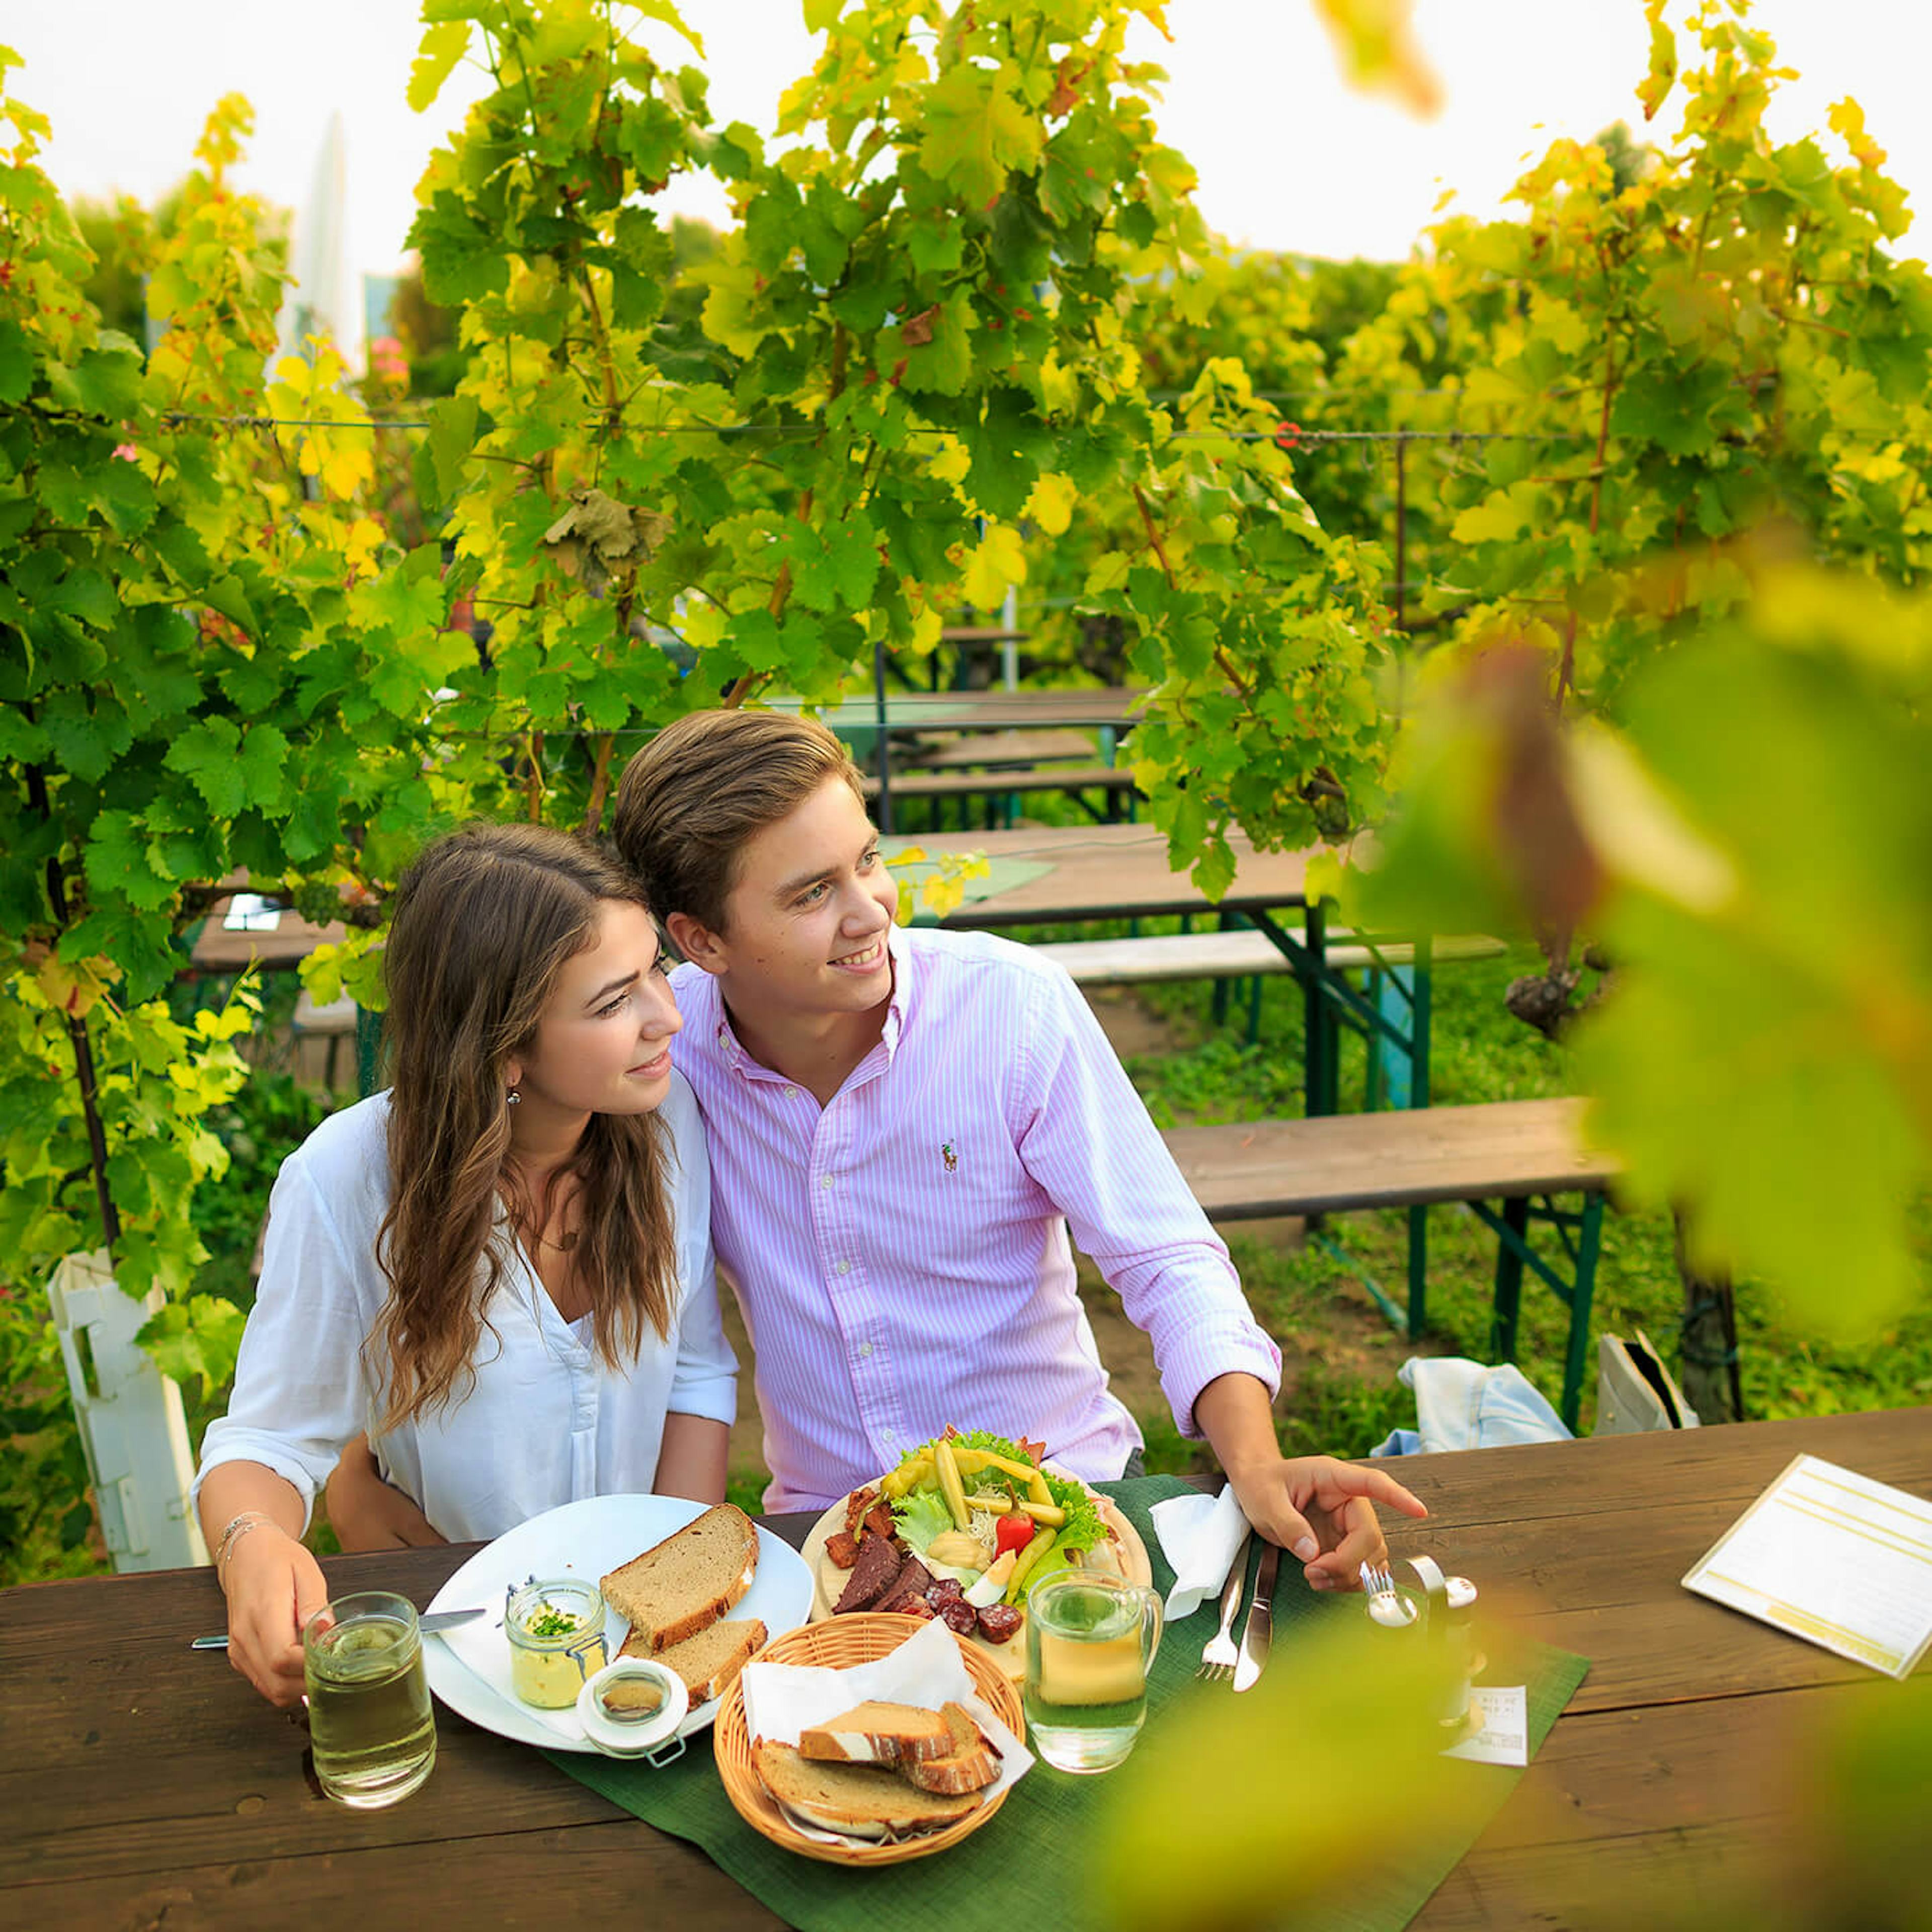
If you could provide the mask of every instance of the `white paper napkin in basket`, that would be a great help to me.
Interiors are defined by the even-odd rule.
[[[1198,1492],[1166,1499],[1152,1504],[1149,1512],[1163,1552],[1176,1574],[1176,1581],[1166,1601],[1166,1615],[1170,1621],[1186,1617],[1207,1598],[1217,1595],[1224,1584],[1240,1542],[1250,1527],[1230,1484],[1215,1497]]]
[[[1033,1765],[1032,1756],[976,1691],[957,1642],[944,1622],[934,1618],[880,1659],[843,1669],[754,1662],[746,1666],[742,1677],[747,1730],[754,1744],[760,1740],[796,1746],[801,1732],[869,1700],[902,1703],[936,1710],[948,1701],[960,1702],[970,1712],[1000,1756],[1000,1774],[985,1794],[988,1802],[1018,1780]],[[811,1832],[833,1842],[844,1842],[831,1833]]]

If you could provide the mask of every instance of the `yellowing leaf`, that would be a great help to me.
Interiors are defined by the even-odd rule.
[[[963,482],[970,469],[970,458],[965,445],[957,438],[950,436],[942,436],[938,452],[929,460],[930,473],[940,480],[956,484]]]
[[[374,475],[374,456],[368,437],[358,437],[324,442],[319,436],[310,446],[316,449],[319,459],[315,469],[326,490],[333,496],[347,499],[359,488],[373,483]]]
[[[1852,155],[1862,167],[1874,170],[1882,166],[1887,158],[1887,151],[1878,146],[1865,131],[1863,110],[1849,96],[1830,107],[1828,117],[1831,127],[1842,136]]]
[[[1653,118],[1674,83],[1678,70],[1675,37],[1664,16],[1666,0],[1645,0],[1645,14],[1649,23],[1651,41],[1648,70],[1636,92],[1643,106],[1646,121]]]
[[[1598,856],[1610,871],[1692,911],[1716,914],[1736,896],[1736,872],[1725,854],[1696,831],[1621,739],[1596,726],[1579,726],[1568,744],[1571,795],[1579,818]]]
[[[936,604],[928,604],[918,610],[913,621],[911,643],[913,649],[922,653],[929,652],[939,644],[944,630],[944,614]]]
[[[1589,337],[1587,326],[1576,309],[1561,298],[1538,291],[1532,299],[1532,319],[1537,329],[1567,355],[1574,355],[1583,348]]]
[[[700,650],[715,646],[724,634],[729,621],[728,612],[707,602],[694,602],[684,615],[681,623],[685,641]]]
[[[974,208],[984,208],[998,196],[1012,168],[1031,167],[1038,160],[1044,145],[1044,129],[1005,85],[1001,74],[962,61],[956,63],[925,95],[926,124],[920,152],[926,170]]]
[[[1458,514],[1452,530],[1453,541],[1459,544],[1474,544],[1488,542],[1507,542],[1521,534],[1530,520],[1528,499],[1534,496],[1536,485],[1517,484],[1504,490],[1494,492],[1480,504],[1470,506]]]
[[[1412,32],[1412,0],[1315,0],[1316,10],[1328,27],[1341,56],[1344,73],[1350,84],[1364,90],[1391,93],[1414,114],[1427,116],[1438,112],[1443,98],[1439,80],[1424,57]]]
[[[358,575],[376,568],[386,533],[381,524],[371,518],[364,516],[355,518],[350,528],[344,542],[345,554],[351,572]]]
[[[40,962],[33,976],[51,1008],[70,1017],[84,1018],[97,1003],[106,996],[108,988],[120,976],[119,969],[110,958],[98,956],[76,962],[67,962],[51,954]]]
[[[1059,475],[1044,474],[1038,478],[1022,512],[1046,536],[1063,535],[1070,526],[1078,493],[1070,479]]]
[[[1026,580],[1027,566],[1019,532],[1008,526],[988,525],[984,538],[968,557],[962,581],[962,595],[966,602],[982,608],[997,608],[1002,602],[1007,589]]]
[[[418,56],[413,64],[405,96],[411,110],[421,113],[433,102],[466,48],[470,28],[468,20],[450,20],[430,27],[423,36]]]

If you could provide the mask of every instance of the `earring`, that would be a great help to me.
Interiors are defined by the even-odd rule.
[[[506,1104],[508,1106],[514,1106],[520,1103],[521,1096],[519,1091],[514,1088],[511,1088],[506,1094]]]

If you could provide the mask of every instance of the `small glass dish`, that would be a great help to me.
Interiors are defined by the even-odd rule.
[[[512,1686],[519,1700],[538,1708],[567,1709],[574,1703],[582,1684],[606,1664],[604,1606],[597,1584],[582,1577],[566,1577],[544,1580],[532,1580],[508,1592],[504,1627],[511,1648]]]
[[[675,1737],[688,1711],[688,1692],[682,1679],[666,1666],[652,1659],[622,1656],[586,1680],[576,1700],[576,1713],[588,1739],[599,1751],[614,1757],[634,1758],[650,1756]]]

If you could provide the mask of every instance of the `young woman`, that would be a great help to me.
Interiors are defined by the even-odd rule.
[[[329,1118],[282,1166],[272,1194],[258,1298],[243,1337],[230,1412],[208,1430],[195,1497],[229,1606],[230,1660],[274,1702],[301,1696],[300,1627],[327,1599],[320,1570],[298,1539],[344,1445],[365,1431],[385,1474],[443,1537],[492,1538],[546,1508],[592,1494],[652,1490],[714,1502],[722,1497],[737,1369],[720,1322],[709,1233],[710,1180],[699,1112],[668,1052],[680,1022],[662,968],[656,928],[634,879],[574,838],[542,827],[482,826],[454,834],[427,849],[402,881],[386,958],[392,1088]]]

